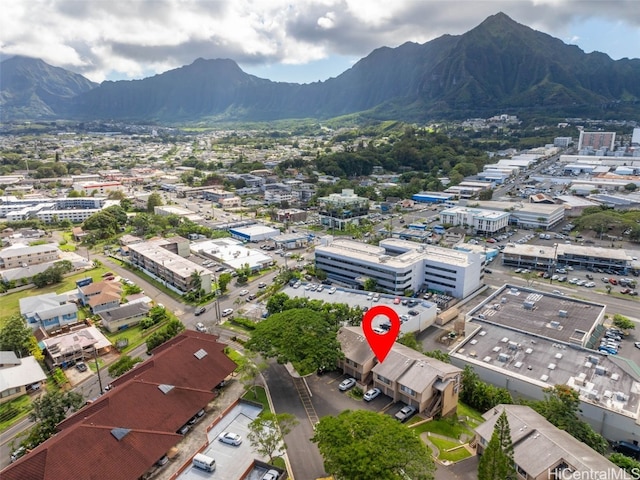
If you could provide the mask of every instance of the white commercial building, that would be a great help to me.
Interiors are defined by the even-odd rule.
[[[640,403],[640,386],[638,374],[625,360],[617,355],[607,355],[597,350],[605,331],[605,305],[527,288],[505,285],[468,312],[464,340],[450,352],[451,363],[461,368],[469,365],[483,381],[508,389],[514,397],[542,400],[546,396],[545,389],[564,384],[578,392],[580,401],[580,417],[592,425],[594,430],[610,440],[626,440],[640,437],[639,407]]]
[[[425,288],[463,299],[479,288],[483,259],[482,255],[391,238],[383,241],[377,246],[344,239],[336,239],[324,246],[317,246],[315,250],[315,259],[316,267],[326,272],[329,278],[346,285],[361,289],[368,278],[375,281],[379,289],[401,296],[408,290],[416,291]]]
[[[529,229],[538,229],[549,230],[563,221],[565,214],[565,207],[562,205],[556,205],[516,202],[480,201],[476,203],[479,209],[489,210],[501,212],[508,212],[510,216],[509,223],[514,226]]]
[[[441,223],[454,226],[462,226],[472,228],[475,233],[479,234],[488,235],[505,230],[509,223],[510,214],[507,212],[502,212],[457,206],[440,211],[440,217]]]

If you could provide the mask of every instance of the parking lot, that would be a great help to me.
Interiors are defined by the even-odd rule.
[[[207,433],[209,445],[202,453],[216,460],[216,471],[212,474],[190,466],[177,478],[185,480],[191,480],[207,478],[238,479],[243,478],[244,473],[253,463],[255,459],[265,461],[269,460],[258,455],[253,449],[247,437],[249,430],[249,424],[259,415],[261,408],[242,403],[235,407]],[[218,437],[223,432],[231,432],[239,434],[242,438],[242,444],[238,446],[228,445],[218,441]],[[259,480],[267,470],[256,466],[246,478],[250,480]]]
[[[333,287],[308,283],[301,283],[297,289],[289,285],[282,290],[291,298],[302,297],[321,300],[332,303],[343,303],[353,307],[360,307],[365,311],[377,305],[385,305],[390,307],[399,315],[401,322],[401,333],[423,331],[435,322],[438,309],[437,305],[433,302],[418,298],[397,297],[392,295],[380,294],[375,295],[369,292],[352,290],[339,287],[335,287],[335,292],[331,293]],[[378,327],[382,324],[387,323],[384,318],[376,318],[373,323],[373,327]]]

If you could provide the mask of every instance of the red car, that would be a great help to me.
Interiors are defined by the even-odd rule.
[[[393,301],[393,303],[397,305],[398,303],[399,305],[401,301],[400,298],[396,297]]]

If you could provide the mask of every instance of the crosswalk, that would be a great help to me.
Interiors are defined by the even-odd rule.
[[[303,378],[295,377],[297,378],[292,378],[295,387],[311,424],[313,428],[319,420],[316,412],[312,402],[311,396]]]

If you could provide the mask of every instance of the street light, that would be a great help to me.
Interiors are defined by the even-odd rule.
[[[100,395],[104,394],[104,391],[101,379],[100,370],[97,353],[97,350],[94,343],[93,348],[93,350],[95,363],[97,374],[99,385],[100,391]]]

